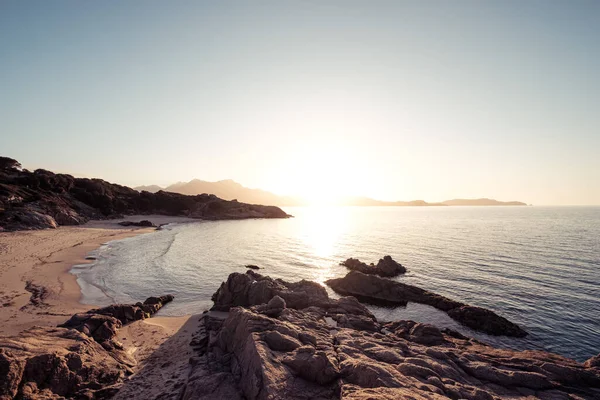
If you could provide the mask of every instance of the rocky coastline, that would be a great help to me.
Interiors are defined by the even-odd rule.
[[[0,157],[0,231],[9,231],[54,228],[63,225],[80,225],[92,220],[113,219],[135,214],[144,215],[154,214],[214,220],[261,218],[286,218],[290,216],[276,206],[256,205],[224,200],[210,194],[204,194],[192,196],[162,191],[156,193],[140,192],[125,186],[110,183],[100,179],[76,178],[67,174],[57,174],[40,168],[32,172],[21,168],[19,161],[6,157]]]
[[[73,315],[69,320],[57,327],[33,327],[14,337],[0,338],[0,399],[57,399],[61,398],[98,399],[112,398],[126,378],[133,374],[136,361],[129,353],[124,350],[123,344],[116,340],[117,331],[126,324],[151,317],[166,304],[174,299],[172,295],[157,297],[150,297],[142,303],[114,305]]]
[[[191,339],[179,349],[178,371],[163,382],[155,382],[156,376],[166,375],[174,361],[149,363],[140,373],[132,359],[115,337],[121,326],[149,317],[171,300],[172,296],[154,297],[133,305],[116,305],[77,314],[56,328],[32,328],[17,337],[0,339],[0,376],[8,377],[0,383],[0,399],[80,398],[243,399],[454,399],[490,400],[510,398],[545,399],[600,399],[600,364],[598,356],[583,363],[543,351],[519,351],[496,348],[451,330],[411,321],[381,322],[353,296],[331,299],[323,286],[311,281],[288,282],[264,276],[250,270],[245,273],[232,273],[213,295],[214,307],[196,319]]]

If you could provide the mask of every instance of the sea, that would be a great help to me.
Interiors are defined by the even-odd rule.
[[[437,309],[415,303],[393,308],[368,306],[381,321],[408,319],[450,328],[494,345],[508,348],[545,350],[582,361],[600,353],[600,207],[499,206],[495,207],[308,207],[284,208],[295,218],[230,221],[201,221],[168,225],[155,232],[106,243],[89,255],[96,257],[95,263],[73,266],[82,290],[84,303],[100,305],[135,302],[154,295],[173,294],[176,299],[161,311],[161,315],[182,315],[199,313],[212,307],[211,296],[231,272],[244,272],[248,263],[260,266],[259,273],[290,281],[305,279],[322,283],[331,278],[343,276],[349,271],[339,263],[352,256],[370,264],[388,254],[407,268],[408,273],[393,279],[423,288],[461,302],[490,309],[516,323],[530,333],[523,339],[490,336],[465,328]]]

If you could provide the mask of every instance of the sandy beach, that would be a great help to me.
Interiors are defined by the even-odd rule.
[[[0,233],[0,336],[13,336],[33,326],[55,326],[63,322],[75,313],[89,310],[95,306],[80,304],[81,292],[75,276],[69,272],[73,265],[94,262],[85,258],[88,253],[109,241],[122,239],[141,234],[150,234],[155,228],[124,227],[117,224],[122,220],[136,221],[146,219],[150,220],[156,225],[168,223],[197,222],[198,220],[181,217],[151,216],[130,216],[120,220],[93,221],[81,226],[62,226],[56,229],[25,231]],[[121,330],[120,337],[128,350],[138,361],[143,359],[175,332],[187,321],[188,317],[157,317],[147,321],[139,321]]]

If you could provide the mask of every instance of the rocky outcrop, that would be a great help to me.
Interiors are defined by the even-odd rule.
[[[79,313],[74,315],[67,321],[58,327],[74,329],[83,333],[109,348],[114,347],[114,343],[110,343],[119,328],[129,323],[150,317],[166,304],[173,300],[172,294],[159,297],[151,297],[145,300],[144,303],[139,302],[135,304],[121,304],[111,305],[103,308],[90,310],[85,313]]]
[[[0,399],[52,399],[65,398],[98,399],[110,398],[115,394],[125,378],[133,373],[134,360],[115,339],[118,330],[123,324],[151,316],[174,297],[171,296],[149,297],[145,302],[132,305],[115,305],[76,315],[57,328],[34,327],[21,333],[18,337],[0,338]]]
[[[14,160],[0,157],[0,159],[13,161],[0,163],[0,229],[5,230],[14,230],[55,228],[60,225],[80,225],[91,219],[115,218],[133,214],[160,214],[213,220],[226,219],[269,218],[287,218],[287,214],[277,207],[248,204],[224,200],[209,194],[191,196],[161,191],[156,193],[142,192],[123,186],[110,183],[100,179],[75,178],[66,174],[57,174],[41,169],[32,172],[20,169],[20,164]]]
[[[303,280],[298,282],[292,283],[287,282],[280,279],[273,279],[267,276],[261,275],[249,269],[245,274],[239,273],[234,273],[230,274],[226,282],[223,282],[217,291],[213,294],[212,299],[214,303],[213,310],[224,311],[228,311],[231,307],[240,306],[246,306],[265,304],[274,297],[278,296],[285,300],[288,307],[295,308],[304,308],[317,303],[329,300],[326,290],[317,283]]]
[[[348,268],[348,269],[361,272],[365,274],[372,274],[384,277],[394,277],[406,273],[406,268],[394,260],[388,254],[378,261],[377,265],[372,264],[368,265],[358,259],[350,258],[339,264]]]
[[[98,399],[109,398],[116,392],[120,383],[133,372],[131,368],[135,362],[124,352],[117,349],[108,351],[93,339],[78,331],[64,328],[48,328],[34,327],[13,338],[0,338],[0,391],[0,399],[43,399],[76,398]]]
[[[320,285],[314,282],[303,280],[293,283],[261,275],[249,269],[245,274],[235,273],[230,274],[226,282],[224,281],[212,297],[214,304],[211,310],[220,311],[227,311],[236,306],[248,307],[253,306],[259,306],[258,310],[267,315],[277,316],[283,308],[300,309],[315,307],[324,310],[327,315],[331,314],[337,325],[359,327],[366,330],[378,330],[378,324],[372,313],[354,297],[344,297],[340,299],[330,299],[325,289]]]
[[[472,329],[493,335],[503,335],[517,337],[524,337],[528,333],[517,325],[489,310],[464,304],[414,286],[405,284],[355,271],[351,271],[344,277],[329,280],[325,283],[338,293],[357,297],[359,300],[373,304],[398,306],[405,305],[410,301],[429,305],[446,312],[452,318]]]
[[[445,399],[498,400],[506,398],[577,399],[600,398],[600,371],[557,355],[538,351],[517,351],[494,348],[455,332],[412,321],[398,321],[374,325],[376,329],[364,329],[358,326],[342,326],[339,321],[359,315],[343,314],[314,305],[300,309],[288,308],[281,297],[263,304],[231,308],[226,318],[208,313],[203,316],[196,341],[196,354],[191,358],[189,375],[181,385],[180,392],[170,394],[168,398],[199,399],[217,398],[211,391],[227,394],[230,399],[347,399]]]

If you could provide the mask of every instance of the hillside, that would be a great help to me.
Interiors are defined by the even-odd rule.
[[[151,192],[162,190],[169,192],[191,195],[196,195],[206,193],[214,194],[218,197],[229,200],[237,199],[239,201],[252,204],[271,204],[279,206],[293,206],[304,205],[307,203],[300,199],[289,196],[280,196],[264,190],[248,188],[232,180],[223,180],[215,182],[211,182],[195,179],[188,182],[180,182],[170,185],[163,189],[155,185],[134,187],[134,189],[140,191],[145,190]]]
[[[125,214],[158,214],[207,219],[286,218],[287,214],[277,207],[246,204],[241,202],[224,200],[214,195],[205,194],[192,196],[162,191],[155,193],[137,191],[128,187],[110,183],[100,179],[75,178],[67,174],[57,174],[40,168],[32,172],[22,169],[18,161],[5,157],[0,157],[0,230],[13,230],[54,228],[60,225],[80,225],[91,219],[121,218]]]

